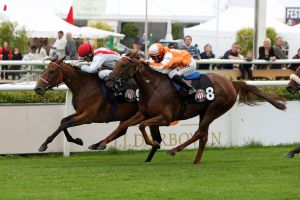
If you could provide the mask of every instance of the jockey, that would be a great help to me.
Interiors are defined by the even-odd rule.
[[[114,68],[117,61],[118,62],[121,58],[121,57],[118,53],[111,50],[107,48],[99,48],[95,50],[93,49],[89,43],[84,43],[79,46],[78,51],[78,55],[84,59],[84,61],[87,61],[92,63],[89,65],[80,65],[78,62],[77,65],[83,71],[90,73],[98,73],[99,78],[105,81]]]
[[[195,71],[196,67],[196,63],[188,51],[184,50],[170,49],[166,47],[159,43],[154,43],[149,47],[148,54],[151,57],[148,62],[149,66],[153,69],[160,72],[168,75],[173,81],[187,90],[189,95],[196,93],[196,89],[190,84],[182,78],[182,75],[190,74]]]

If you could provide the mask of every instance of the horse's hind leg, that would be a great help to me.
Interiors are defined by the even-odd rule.
[[[152,139],[156,141],[160,144],[162,140],[159,128],[159,126],[149,126],[150,131],[151,133]],[[146,160],[144,161],[147,162],[151,162],[152,159],[154,155],[158,149],[160,147],[152,147],[152,148]]]
[[[199,164],[203,154],[203,152],[205,148],[208,138],[208,128],[207,128],[204,133],[203,132],[200,136],[199,142],[199,146],[198,151],[196,157],[194,161],[194,164]]]
[[[297,147],[291,151],[286,154],[285,157],[289,158],[293,158],[294,156],[294,154],[296,154],[300,153],[300,146],[298,147]]]

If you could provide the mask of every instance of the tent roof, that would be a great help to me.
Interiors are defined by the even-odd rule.
[[[20,1],[14,0],[8,0],[7,3],[7,11],[3,12],[2,10],[1,15],[5,15],[7,19],[13,22],[17,22],[19,26],[24,26],[28,32],[30,37],[38,37],[57,38],[57,32],[61,30],[65,32],[71,32],[74,38],[104,38],[110,36],[114,36],[119,38],[123,38],[125,36],[122,34],[118,34],[113,32],[105,31],[98,29],[82,29],[66,22],[66,21],[60,18],[46,9],[45,10],[39,9],[35,9],[34,5],[28,4],[22,4],[22,6],[18,5]],[[39,5],[39,1],[35,0],[31,2]]]
[[[156,21],[163,22],[171,20],[176,21],[185,21],[198,22],[209,19],[216,15],[216,8],[215,1],[207,0],[185,0],[183,3],[182,0],[152,0],[148,2],[148,21]],[[139,0],[111,0],[107,1],[106,0],[105,11],[102,18],[107,19],[113,19],[125,21],[126,20],[144,21],[145,19],[146,2]],[[224,11],[228,3],[227,0],[221,0],[220,2],[221,11]]]
[[[249,27],[253,28],[254,26],[254,8],[240,7],[230,7],[228,10],[223,13],[220,14],[219,19],[219,30],[222,31],[229,32],[236,31],[240,29]],[[275,29],[278,33],[283,32],[291,32],[295,31],[293,28],[278,21],[272,18],[267,16],[266,22],[266,26],[275,28]],[[213,18],[207,22],[190,28],[185,28],[185,32],[189,30],[197,30],[216,31],[217,18]]]

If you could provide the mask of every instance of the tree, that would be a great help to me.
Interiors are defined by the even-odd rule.
[[[247,51],[253,49],[253,28],[243,28],[237,32],[236,41],[238,43],[241,45],[242,51],[241,53],[244,55],[246,55]],[[274,44],[277,34],[275,29],[271,27],[268,27],[266,30],[266,37],[271,38],[269,39],[273,42],[271,43]]]
[[[103,21],[95,21],[97,22],[90,23],[90,25],[88,26],[103,30],[109,31],[113,31],[113,28],[105,22]],[[102,39],[97,39],[97,47],[108,47],[109,39],[110,38],[106,38]]]
[[[174,40],[183,38],[183,27],[181,23],[177,22],[173,23],[172,24],[172,35]]]
[[[5,21],[0,24],[0,44],[2,45],[4,41],[7,41],[11,49],[17,47],[21,53],[24,53],[28,48],[28,44],[29,40],[28,38],[28,34],[25,28],[24,27],[20,27],[16,24],[18,23],[14,23],[7,21]]]
[[[138,26],[135,23],[129,22],[127,23],[122,24],[121,30],[121,34],[122,33],[126,35],[125,40],[126,41],[124,41],[127,46],[132,46],[134,38],[136,38],[138,35],[139,30]]]

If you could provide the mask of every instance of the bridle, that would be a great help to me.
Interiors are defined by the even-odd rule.
[[[54,82],[56,77],[57,77],[58,72],[61,71],[63,75],[64,80],[66,80],[63,82],[69,83],[71,80],[72,75],[74,71],[74,67],[72,67],[72,70],[69,76],[67,76],[61,68],[60,64],[58,64],[54,62],[50,62],[49,64],[53,64],[58,67],[55,69],[54,73],[50,75],[50,80],[48,81],[41,77],[40,77],[39,81],[40,80],[46,84],[46,89],[52,89],[54,87],[58,87],[59,85],[60,84],[54,85],[53,86],[53,82]]]

